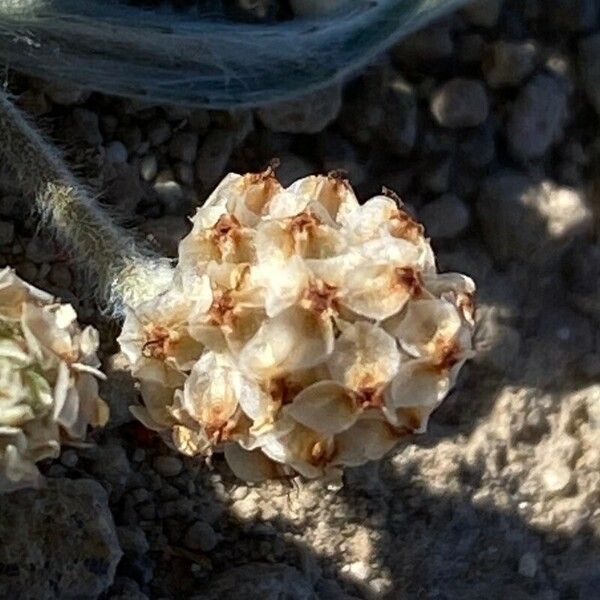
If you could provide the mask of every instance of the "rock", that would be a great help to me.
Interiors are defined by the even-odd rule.
[[[5,221],[0,221],[0,246],[12,244],[14,240],[14,223]]]
[[[426,234],[433,239],[444,239],[453,238],[459,235],[468,227],[470,220],[470,215],[469,210],[465,203],[459,198],[453,194],[447,194],[425,205],[419,214],[420,218],[426,229]]]
[[[147,596],[142,593],[136,581],[126,577],[118,577],[115,582],[110,591],[110,600],[149,600]]]
[[[408,36],[398,43],[391,51],[392,59],[402,65],[411,67],[417,64],[433,63],[448,58],[453,54],[454,48],[454,43],[452,39],[450,30],[447,25],[436,25],[417,32]]]
[[[156,155],[151,154],[143,157],[140,163],[140,173],[141,177],[144,181],[149,182],[153,181],[157,174],[158,167]]]
[[[63,106],[70,106],[76,104],[80,104],[86,100],[90,93],[70,85],[53,83],[53,84],[44,86],[44,92],[53,103]]]
[[[491,163],[494,159],[496,155],[495,127],[488,121],[481,126],[468,130],[462,135],[458,146],[461,160],[465,162],[470,166],[478,169]]]
[[[186,532],[184,539],[184,544],[189,548],[193,550],[200,550],[203,552],[209,552],[213,550],[219,542],[219,537],[210,524],[202,521],[197,521]]]
[[[284,598],[288,600],[319,600],[308,580],[296,568],[283,564],[251,563],[239,567],[229,568],[224,572],[210,580],[205,586],[207,591],[202,594],[193,596],[190,600],[224,600],[228,598],[259,598],[263,600],[280,600]]]
[[[218,129],[210,132],[204,139],[200,145],[195,165],[195,173],[196,177],[203,185],[205,191],[211,191],[223,175],[228,162],[234,147],[234,135],[231,131]]]
[[[189,186],[193,185],[195,176],[194,168],[189,164],[184,162],[180,162],[175,165],[174,169],[175,175],[178,181],[183,184]]]
[[[115,135],[123,144],[129,153],[137,153],[142,146],[143,135],[141,129],[137,126],[130,126],[128,127],[123,127],[118,129]]]
[[[102,143],[103,139],[102,135],[100,131],[98,114],[90,110],[82,108],[75,108],[66,119],[65,128],[70,142],[73,138],[94,146]]]
[[[569,258],[565,271],[568,291],[572,301],[579,309],[595,319],[600,324],[600,244],[586,244],[582,247],[576,245],[570,253]]]
[[[24,490],[0,497],[0,594],[6,598],[26,598],[73,600],[99,597],[112,583],[117,565],[122,555],[111,512],[108,507],[106,492],[98,483],[88,479],[70,480],[48,480],[47,487],[39,490]]]
[[[63,289],[70,289],[73,282],[73,279],[71,271],[65,263],[54,263],[51,267],[49,274],[49,281],[56,286]]]
[[[122,549],[125,554],[130,554],[136,556],[141,556],[149,552],[150,546],[143,530],[137,526],[120,526],[116,528],[118,537]]]
[[[111,355],[103,362],[103,372],[106,376],[106,380],[100,381],[100,395],[110,408],[110,417],[106,427],[110,428],[119,427],[124,424],[135,420],[129,409],[130,406],[137,404],[137,400],[138,394],[135,387],[135,381],[132,376],[127,358],[121,352]]]
[[[52,261],[56,258],[57,250],[49,240],[38,237],[33,237],[27,244],[25,248],[25,256],[32,262],[39,265]]]
[[[518,85],[531,74],[536,65],[537,47],[535,43],[530,41],[523,42],[499,40],[493,43],[483,63],[483,70],[487,84],[493,88],[505,87]]]
[[[252,492],[243,498],[234,502],[231,507],[231,512],[235,517],[241,521],[250,521],[258,516],[260,509],[259,505],[260,501],[260,498],[256,492]]]
[[[443,127],[451,128],[474,127],[484,122],[488,115],[489,107],[488,100],[484,85],[479,80],[456,78],[447,82],[435,91],[430,101],[430,110],[437,123]]]
[[[530,578],[534,577],[537,571],[537,562],[536,558],[534,554],[530,552],[524,554],[521,558],[519,562],[519,574]]]
[[[183,217],[167,215],[159,218],[152,219],[148,219],[140,226],[140,230],[144,233],[150,242],[164,255],[170,257],[176,257],[180,240],[188,233],[191,227],[189,221]]]
[[[519,331],[511,325],[503,322],[496,307],[479,306],[476,315],[477,329],[474,342],[477,352],[474,362],[496,372],[505,374],[510,371],[518,357],[521,346],[521,337]]]
[[[503,0],[475,0],[464,8],[462,12],[469,22],[476,26],[488,28],[493,28],[496,24],[502,8]]]
[[[597,0],[553,0],[547,7],[547,11],[545,17],[550,26],[560,31],[571,31],[578,32],[596,29],[598,22],[598,18],[600,10],[600,6]]]
[[[481,34],[473,33],[466,33],[459,38],[457,46],[457,54],[460,61],[464,63],[479,63],[483,59],[486,42]]]
[[[193,163],[195,159],[198,145],[198,135],[196,132],[188,131],[175,133],[169,144],[169,153],[172,158],[188,163]]]
[[[433,156],[425,167],[420,179],[423,185],[426,190],[435,194],[441,194],[447,191],[449,187],[453,163],[452,157],[447,157],[443,158],[439,156]]]
[[[558,186],[548,181],[539,182],[515,171],[505,171],[490,177],[483,184],[477,206],[484,241],[497,262],[504,264],[514,258],[544,266],[549,266],[555,263],[574,240],[590,229],[592,216],[581,191]]]
[[[585,90],[590,101],[600,116],[600,33],[581,39],[578,46],[579,62],[579,66]]]
[[[337,117],[341,107],[342,101],[341,85],[336,85],[313,92],[309,95],[294,100],[268,105],[257,110],[257,116],[266,127],[274,131],[309,134],[321,131]]]
[[[394,152],[402,156],[407,154],[411,151],[415,144],[417,133],[417,106],[416,97],[413,87],[399,76],[394,76],[386,88],[385,94],[382,100],[385,110],[379,131]]]
[[[369,564],[363,561],[357,561],[348,565],[342,571],[348,573],[351,577],[360,581],[364,581],[368,580],[372,572]]]
[[[173,456],[163,455],[155,458],[153,465],[157,473],[163,477],[173,477],[182,472],[183,464],[180,458]]]
[[[148,140],[153,147],[163,145],[171,136],[171,128],[168,122],[164,120],[157,120],[149,124],[147,131]]]
[[[553,464],[546,466],[542,474],[542,481],[547,492],[552,495],[560,495],[567,491],[572,481],[572,472],[565,464]]]
[[[184,197],[183,189],[179,182],[177,182],[173,173],[170,169],[165,169],[158,174],[154,181],[153,188],[165,208],[170,212],[177,212]]]
[[[122,495],[132,474],[132,470],[127,455],[123,446],[117,440],[109,439],[106,444],[95,446],[85,452],[92,458],[91,471],[104,485],[110,495],[111,502],[118,501]]]
[[[105,160],[110,163],[127,163],[128,154],[127,149],[123,143],[115,140],[106,146],[105,151]]]
[[[506,132],[509,148],[513,156],[517,159],[525,161],[542,157],[554,143],[558,142],[562,138],[564,126],[568,116],[567,105],[568,98],[566,89],[555,78],[545,74],[540,74],[533,78],[520,92],[511,109],[507,123]]]

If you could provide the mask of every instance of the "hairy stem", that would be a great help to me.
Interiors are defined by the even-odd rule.
[[[4,93],[0,92],[0,153],[5,157],[7,165],[13,170],[24,191],[34,196],[36,209],[44,224],[50,228],[92,278],[100,300],[106,309],[116,316],[122,314],[126,306],[134,306],[158,294],[166,288],[171,278],[171,269],[167,261],[138,246],[131,234],[116,225],[85,188],[72,174],[57,149],[48,143],[36,129],[15,107]]]

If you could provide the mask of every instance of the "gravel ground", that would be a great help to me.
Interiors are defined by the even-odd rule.
[[[96,446],[64,450],[59,460],[42,465],[50,484],[42,491],[23,491],[0,498],[0,596],[8,598],[213,599],[437,599],[592,600],[600,587],[600,127],[600,6],[596,0],[480,1],[407,39],[349,84],[288,105],[233,113],[141,105],[10,74],[8,86],[49,135],[66,149],[69,161],[118,217],[171,257],[189,226],[187,218],[226,172],[262,169],[273,156],[281,158],[280,177],[284,184],[312,172],[344,169],[364,199],[386,186],[396,191],[426,225],[442,269],[466,272],[478,282],[477,357],[464,369],[456,388],[433,417],[428,434],[409,441],[383,462],[348,471],[343,489],[333,493],[316,481],[246,485],[235,480],[219,458],[208,466],[176,455],[131,418],[126,407],[137,400],[135,385],[114,341],[119,326],[103,318],[71,266],[75,261],[61,252],[28,215],[29,199],[21,195],[7,172],[0,177],[0,263],[14,266],[20,276],[74,304],[82,320],[101,329],[104,364],[109,376],[102,389],[113,413],[107,430],[95,433]]]

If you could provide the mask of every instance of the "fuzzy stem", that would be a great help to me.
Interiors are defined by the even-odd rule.
[[[131,234],[116,225],[85,188],[72,174],[57,149],[45,141],[40,133],[15,107],[4,93],[0,92],[0,150],[24,190],[34,196],[36,210],[44,223],[54,232],[59,240],[92,276],[101,302],[112,315],[122,315],[125,307],[136,305],[155,296],[166,288],[171,279],[172,271],[167,261],[138,246]]]

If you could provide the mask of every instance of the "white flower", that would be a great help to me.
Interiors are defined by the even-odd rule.
[[[99,362],[96,353],[98,346],[98,334],[91,326],[81,330],[76,321],[76,315],[71,306],[55,303],[52,297],[23,282],[11,270],[3,270],[0,274],[0,492],[39,484],[41,477],[35,465],[39,460],[58,456],[61,442],[71,442],[84,440],[89,425],[102,425],[108,420],[108,408],[98,396],[97,378],[102,376],[98,370]]]
[[[201,275],[196,281],[174,287],[158,297],[139,306],[134,310],[127,311],[121,334],[118,340],[124,353],[130,362],[133,374],[141,380],[154,381],[172,387],[180,386],[185,379],[184,372],[190,370],[203,349],[203,345],[190,334],[189,319],[193,311],[207,312],[213,300],[209,278]]]
[[[270,168],[263,173],[244,175],[229,174],[193,218],[193,231],[181,242],[174,290],[127,317],[121,341],[141,382],[144,405],[132,409],[138,418],[187,456],[199,456],[221,450],[235,475],[253,482],[298,473],[307,478],[338,478],[343,467],[380,459],[407,435],[424,431],[429,417],[454,384],[461,365],[472,355],[474,282],[461,274],[438,274],[432,249],[422,227],[389,196],[377,196],[360,206],[348,182],[335,175],[306,177],[283,189]]]

